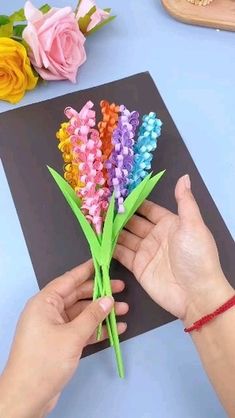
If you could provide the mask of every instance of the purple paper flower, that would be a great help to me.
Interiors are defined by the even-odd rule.
[[[114,147],[111,155],[109,159],[106,163],[106,167],[108,172],[108,184],[112,194],[114,190],[118,213],[124,213],[124,199],[128,193],[129,175],[132,170],[134,161],[134,153],[133,149],[135,132],[139,122],[139,114],[135,111],[130,112],[124,105],[120,105],[120,110],[121,114],[119,118],[117,128],[114,130],[112,140]]]

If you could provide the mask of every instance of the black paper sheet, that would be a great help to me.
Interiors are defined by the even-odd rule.
[[[130,110],[138,110],[141,115],[154,110],[163,123],[162,134],[158,142],[158,148],[154,156],[153,167],[154,173],[166,168],[167,172],[151,195],[152,200],[175,212],[174,188],[178,178],[185,173],[190,173],[193,191],[201,209],[205,221],[215,237],[219,250],[221,261],[226,276],[235,286],[235,244],[190,155],[157,89],[149,73],[142,73],[124,79],[17,109],[0,114],[0,154],[31,258],[40,289],[57,276],[88,259],[90,256],[86,240],[72,212],[48,171],[47,164],[62,173],[63,163],[55,135],[61,122],[65,120],[63,111],[66,106],[71,106],[79,110],[88,100],[93,101],[97,110],[101,99],[106,99],[120,104],[124,103]],[[130,310],[127,316],[128,330],[122,338],[127,339],[171,321],[173,317],[154,303],[145,293],[127,270],[114,261],[112,267],[112,278],[123,278],[127,285],[123,295],[119,295],[119,299],[127,301],[130,305]],[[87,349],[85,354],[89,354],[106,346],[105,343]],[[97,121],[101,115],[97,114]]]

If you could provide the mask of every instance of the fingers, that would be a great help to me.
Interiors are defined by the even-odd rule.
[[[164,216],[172,214],[170,211],[150,201],[146,200],[145,200],[138,210],[138,213],[145,217],[147,219],[154,224],[157,224]]]
[[[92,280],[87,280],[87,281],[83,283],[79,286],[73,290],[73,292],[68,295],[64,300],[65,308],[67,309],[79,300],[84,299],[89,299],[92,297],[93,291],[94,281]],[[124,289],[125,285],[123,281],[119,280],[112,280],[111,282],[112,288],[112,292],[115,293],[121,292]]]
[[[108,337],[107,329],[106,326],[102,326],[101,338],[97,342],[97,333],[95,332],[88,341],[87,344],[88,345],[101,342],[102,341],[107,339]],[[124,333],[125,332],[127,328],[127,324],[124,322],[120,322],[118,323],[117,324],[118,334],[120,335]]]
[[[191,191],[191,182],[188,174],[179,179],[176,185],[175,192],[175,196],[177,201],[178,207],[178,214],[181,220],[185,222],[195,222],[202,221],[202,219],[199,208]]]
[[[125,246],[118,244],[117,243],[114,254],[114,258],[131,271],[132,271],[134,261],[136,252],[132,250],[125,247]]]
[[[91,301],[79,301],[67,310],[66,313],[70,321],[71,321],[81,314],[82,311],[88,307],[91,303]],[[129,306],[127,303],[123,302],[115,302],[115,304],[114,306],[116,315],[119,316],[125,315],[128,311],[129,310]]]
[[[112,297],[104,297],[92,302],[91,302],[83,312],[67,325],[69,325],[72,331],[73,335],[76,333],[78,344],[82,347],[84,347],[95,332],[96,329],[100,323],[102,323],[113,307],[114,301]]]
[[[123,230],[120,235],[118,241],[118,243],[136,252],[138,249],[142,239],[138,237],[134,234],[130,232]]]
[[[63,299],[67,297],[72,293],[75,292],[78,285],[83,283],[88,279],[92,277],[94,269],[93,268],[93,264],[92,260],[90,260],[74,268],[51,282],[41,291],[43,292],[47,292],[51,293],[55,292],[60,295]]]
[[[150,231],[154,226],[155,225],[148,221],[148,220],[136,215],[133,215],[133,216],[130,220],[125,227],[128,230],[136,235],[141,238],[144,238]]]

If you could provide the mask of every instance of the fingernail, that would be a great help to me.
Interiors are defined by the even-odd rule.
[[[119,322],[118,325],[118,330],[120,333],[124,333],[126,331],[127,327],[127,323],[125,322]]]
[[[187,173],[184,177],[184,183],[186,188],[190,190],[191,188],[191,184],[190,177]]]
[[[126,331],[127,327],[127,323],[125,322],[122,323],[123,325],[122,324],[123,332]]]
[[[107,296],[109,297],[103,297],[103,298],[99,300],[99,304],[105,313],[106,313],[110,311],[114,303],[114,301],[113,297],[109,296],[111,297]]]

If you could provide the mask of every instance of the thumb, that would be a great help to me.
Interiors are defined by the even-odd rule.
[[[178,214],[180,218],[183,222],[193,222],[202,221],[201,213],[194,197],[191,191],[191,183],[190,178],[188,174],[186,174],[178,180],[175,190],[175,196],[178,206]]]
[[[77,317],[69,324],[72,325],[73,331],[77,333],[79,341],[83,348],[87,342],[94,333],[99,324],[107,317],[111,310],[114,305],[114,301],[113,297],[106,296],[90,303],[86,309]]]

